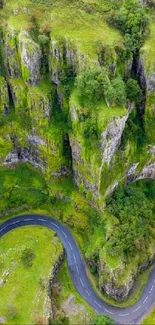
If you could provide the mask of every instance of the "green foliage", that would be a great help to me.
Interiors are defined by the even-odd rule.
[[[77,77],[76,82],[77,88],[81,102],[82,105],[86,104],[92,105],[100,101],[105,97],[108,102],[109,106],[123,106],[125,105],[126,97],[126,92],[125,85],[120,75],[114,78],[110,81],[110,80],[107,73],[105,69],[103,68],[93,67],[95,68],[86,69],[81,72]]]
[[[122,6],[119,10],[113,12],[110,18],[109,22],[115,26],[117,28],[121,30],[125,37],[125,46],[134,53],[137,52],[144,43],[145,40],[149,33],[149,19],[147,15],[146,14],[145,9],[142,5],[138,0],[125,0]]]
[[[137,81],[138,80],[133,79],[129,79],[127,82],[126,86],[127,92],[127,98],[132,102],[136,102],[137,104],[140,100],[142,95],[142,91]]]
[[[112,214],[117,218],[119,222],[111,236],[107,244],[107,248],[108,252],[112,255],[125,254],[126,256],[133,255],[133,256],[138,252],[144,251],[148,245],[146,238],[151,235],[151,226],[154,227],[154,206],[149,197],[147,192],[132,185],[128,185],[124,187],[118,187],[114,192],[111,197],[107,198],[106,202],[108,210]]]
[[[35,260],[35,255],[32,249],[33,248],[25,248],[23,252],[22,253],[21,257],[21,261],[24,266],[24,267],[28,268],[32,267],[33,263],[34,258]]]
[[[54,320],[50,320],[50,325],[69,325],[70,324],[69,319],[68,317],[64,316],[63,316],[58,319]]]
[[[103,90],[102,85],[100,80],[101,76],[101,70],[97,67],[93,67],[95,68],[89,68],[84,70],[77,76],[76,83],[80,98],[82,103],[93,103],[98,102],[103,94]]]
[[[116,105],[123,107],[125,105],[126,99],[126,92],[125,85],[121,77],[119,76],[112,80],[110,85],[107,85],[104,90],[105,97],[107,100],[110,106],[118,106]]]
[[[91,325],[114,325],[116,324],[114,320],[107,315],[96,315],[92,321],[91,320]]]
[[[3,8],[4,2],[4,0],[0,0],[0,9]]]
[[[49,37],[45,35],[39,35],[38,38],[40,44],[43,45],[50,43],[49,42]]]
[[[83,126],[83,134],[84,138],[89,139],[87,138],[92,139],[97,139],[98,135],[97,127],[97,123],[92,119],[88,119],[90,118],[86,119],[86,121],[84,121]]]

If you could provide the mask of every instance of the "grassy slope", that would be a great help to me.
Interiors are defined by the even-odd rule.
[[[55,297],[55,301],[57,309],[59,310],[61,309],[61,305],[70,295],[74,295],[75,297],[75,304],[82,304],[84,307],[84,311],[82,314],[80,313],[76,315],[74,315],[74,314],[70,316],[71,325],[78,325],[76,324],[82,325],[84,321],[85,320],[89,320],[95,315],[95,311],[85,302],[77,292],[71,280],[70,276],[66,262],[64,262],[58,274],[58,283],[60,287],[60,289],[59,294]]]
[[[104,0],[104,4],[99,0],[92,3],[96,3],[99,10],[94,10],[88,13],[85,9],[85,5],[87,7],[91,4],[86,1],[79,1],[81,2],[64,0],[65,1],[56,0],[52,2],[44,1],[38,1],[37,6],[34,7],[33,1],[28,0],[20,1],[22,0],[17,0],[15,5],[13,0],[6,0],[6,8],[3,14],[5,14],[8,20],[9,25],[16,29],[20,29],[28,23],[30,18],[33,14],[37,17],[39,24],[43,24],[45,22],[51,24],[52,28],[52,35],[54,38],[65,37],[75,41],[76,44],[81,51],[93,58],[96,56],[95,45],[96,40],[100,40],[104,42],[104,44],[109,44],[117,43],[121,38],[120,33],[114,29],[108,26],[104,18],[105,15],[108,10],[109,6],[108,2]],[[29,8],[26,12],[21,8],[24,6]],[[13,15],[12,12],[16,8],[16,15]],[[102,13],[98,12],[104,8]]]
[[[46,295],[46,290],[39,283],[44,282],[47,286],[50,272],[62,250],[62,246],[59,241],[49,229],[38,227],[28,227],[14,230],[3,237],[0,241],[0,278],[4,278],[4,274],[7,270],[9,274],[6,278],[5,284],[0,287],[0,295],[1,299],[0,310],[0,315],[7,318],[7,324],[35,324],[35,316],[43,316],[43,305]],[[32,267],[27,269],[24,267],[20,259],[22,253],[25,248],[32,248],[36,256],[33,263]],[[12,318],[9,314],[10,309],[9,304],[16,308],[17,312],[16,316]]]
[[[155,309],[153,309],[149,315],[143,320],[141,324],[144,325],[155,325]]]

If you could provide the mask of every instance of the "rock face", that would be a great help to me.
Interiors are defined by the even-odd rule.
[[[79,187],[82,183],[87,191],[91,191],[94,198],[100,197],[100,188],[102,169],[104,164],[109,165],[112,159],[121,143],[121,139],[129,113],[126,110],[126,114],[124,116],[111,118],[104,130],[101,133],[101,137],[97,145],[97,153],[95,156],[96,148],[94,150],[94,156],[92,152],[91,160],[87,160],[85,153],[83,149],[83,143],[80,136],[77,135],[76,125],[79,121],[78,120],[78,112],[75,106],[71,109],[71,113],[73,124],[73,132],[70,136],[70,142],[72,150],[73,171],[75,184]]]
[[[23,78],[28,84],[33,85],[37,84],[38,81],[39,83],[40,78],[41,58],[41,50],[39,45],[32,40],[29,34],[25,31],[21,31],[19,35],[19,46],[21,58],[22,74]]]
[[[51,291],[54,283],[56,279],[57,274],[61,266],[64,259],[64,250],[62,249],[55,264],[53,269],[51,270],[50,279],[49,277],[49,282],[47,290],[47,295],[45,300],[44,303],[43,309],[44,317],[46,324],[47,325],[49,325],[49,320],[52,319],[54,314],[52,308],[51,295]]]
[[[18,33],[13,28],[9,27],[8,27],[5,32],[4,37],[5,56],[5,64],[7,76],[14,78],[20,78],[21,76],[21,69],[19,56],[18,49]]]
[[[154,163],[148,162],[143,168],[141,171],[137,171],[138,163],[133,165],[129,170],[127,176],[129,181],[135,181],[145,179],[153,179],[151,180],[155,179],[155,161]]]
[[[106,130],[102,132],[102,138],[101,147],[103,151],[103,159],[102,163],[105,163],[110,164],[111,161],[113,157],[121,143],[121,139],[125,126],[125,124],[128,118],[128,114],[125,114],[127,115],[119,118],[115,118],[111,119]]]
[[[4,78],[2,77],[0,77],[0,112],[4,114],[7,114],[9,111],[9,96],[8,91],[7,84]]]

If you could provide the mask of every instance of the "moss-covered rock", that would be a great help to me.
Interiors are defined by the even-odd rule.
[[[9,98],[8,89],[6,81],[3,77],[0,76],[0,112],[4,114],[4,113],[7,114],[9,110]]]
[[[24,81],[32,85],[36,85],[40,79],[41,58],[41,50],[39,44],[35,43],[32,39],[30,35],[26,31],[22,30],[19,35],[19,48],[21,60],[22,76]]]
[[[18,47],[18,31],[17,31],[10,26],[6,26],[8,27],[4,30],[4,38],[5,56],[4,60],[5,62],[6,72],[7,76],[14,78],[20,78],[21,76],[21,70],[19,54]]]
[[[22,79],[17,79],[9,78],[9,84],[12,97],[13,101],[17,114],[25,110],[27,106],[27,88]]]

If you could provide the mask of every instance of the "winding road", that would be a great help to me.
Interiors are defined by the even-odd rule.
[[[145,314],[146,314],[154,302],[155,290],[155,267],[153,270],[149,278],[149,280],[143,292],[141,297],[133,306],[126,308],[120,308],[111,306],[106,303],[100,298],[97,295],[93,289],[86,274],[85,266],[81,256],[80,251],[69,229],[61,223],[55,219],[44,215],[32,214],[27,214],[25,215],[21,215],[14,218],[11,218],[0,225],[0,237],[1,237],[10,231],[16,228],[23,226],[38,225],[47,227],[55,231],[60,238],[62,242],[66,252],[69,271],[73,282],[76,289],[83,298],[94,308],[97,313],[101,314],[105,313],[115,320],[117,324],[138,324],[138,320]]]

